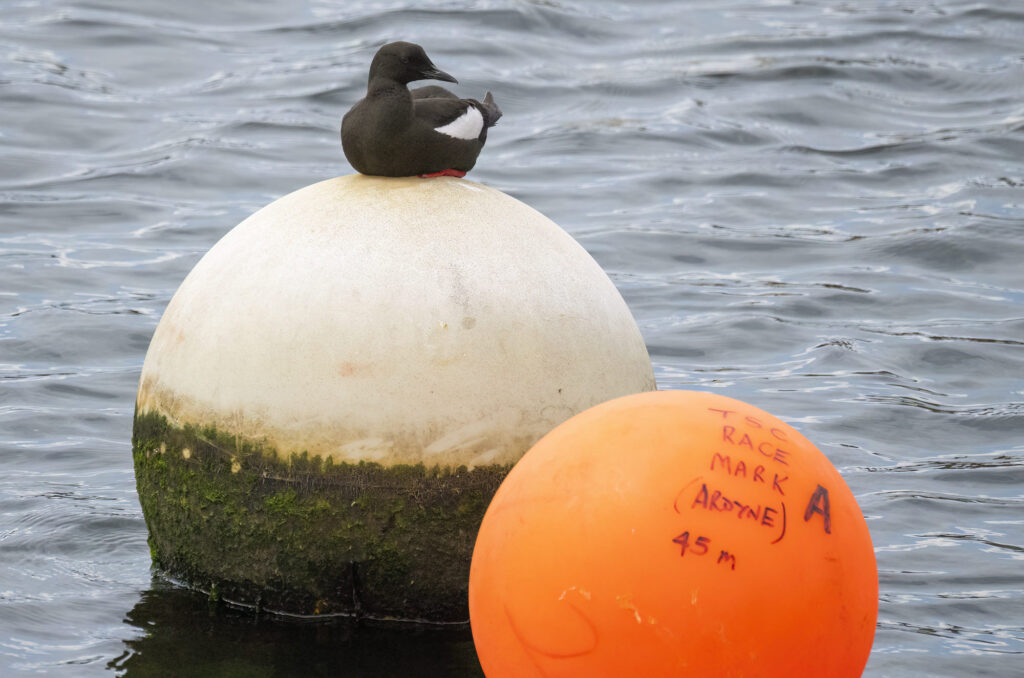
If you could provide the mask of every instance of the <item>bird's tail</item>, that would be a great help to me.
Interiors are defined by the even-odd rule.
[[[495,102],[491,92],[488,91],[486,94],[482,104],[486,127],[491,127],[497,124],[498,120],[502,117],[502,112]]]

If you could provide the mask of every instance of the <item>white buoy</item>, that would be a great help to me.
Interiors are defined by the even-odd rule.
[[[298,613],[347,612],[444,620],[465,619],[465,589],[473,538],[488,501],[507,470],[537,439],[571,416],[607,399],[655,388],[649,357],[637,326],[612,282],[578,243],[541,213],[495,189],[457,178],[399,179],[350,175],[318,183],[285,196],[248,218],[216,244],[190,273],[168,306],[147,352],[139,389],[134,440],[136,469],[155,562],[173,574],[234,599]]]

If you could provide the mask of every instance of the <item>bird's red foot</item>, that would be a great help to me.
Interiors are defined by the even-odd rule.
[[[436,172],[418,175],[421,178],[429,178],[443,176],[450,176],[460,178],[465,176],[467,172],[453,169],[447,169]]]

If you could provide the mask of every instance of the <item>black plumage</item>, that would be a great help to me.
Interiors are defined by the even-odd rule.
[[[353,168],[364,174],[387,176],[408,176],[438,173],[447,170],[467,172],[473,167],[487,137],[487,129],[495,125],[502,114],[489,91],[482,102],[474,99],[462,99],[442,87],[433,85],[409,90],[407,83],[427,78],[458,83],[452,76],[436,68],[421,46],[405,42],[393,42],[380,47],[371,64],[366,95],[342,119],[341,136],[344,153]]]

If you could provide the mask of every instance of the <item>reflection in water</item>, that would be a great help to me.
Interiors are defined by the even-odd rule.
[[[275,676],[342,676],[352,678],[416,676],[421,677],[482,676],[468,627],[453,628],[417,627],[358,623],[345,619],[326,622],[297,622],[264,617],[211,604],[200,594],[156,580],[126,617],[126,621],[142,633],[136,637],[125,641],[125,652],[107,665],[124,678],[164,678],[184,669],[190,678],[269,678]]]

